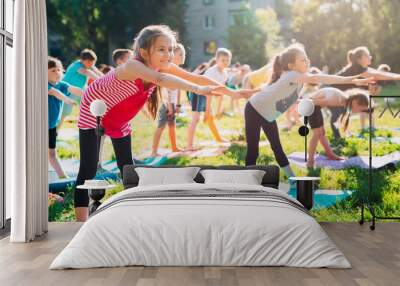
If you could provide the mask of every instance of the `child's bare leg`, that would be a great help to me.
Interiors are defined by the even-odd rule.
[[[215,141],[219,143],[221,143],[230,142],[226,139],[221,137],[216,126],[214,121],[214,117],[212,115],[208,115],[206,119],[206,123],[210,130]]]
[[[157,128],[154,134],[153,139],[152,151],[151,156],[154,157],[158,156],[159,154],[157,153],[160,140],[162,133],[165,127],[160,127],[158,128]]]
[[[335,154],[332,149],[325,135],[325,131],[323,127],[321,127],[321,133],[319,137],[319,140],[327,156],[330,160],[342,160],[345,159]]]
[[[322,128],[317,128],[313,129],[313,134],[308,146],[308,153],[307,164],[306,164],[308,168],[313,168],[314,166],[314,159],[321,131],[319,130]]]
[[[88,217],[88,207],[77,207],[76,209],[75,207],[75,211],[76,221],[79,222],[83,222],[87,221]]]
[[[220,96],[218,96],[217,99],[217,111],[216,116],[220,116],[222,115],[224,110],[223,109],[223,98],[224,96],[222,95]]]
[[[175,127],[175,123],[172,123],[168,125],[169,135],[171,146],[172,152],[178,152],[183,151],[177,147],[176,138]]]
[[[193,144],[196,127],[199,121],[200,117],[200,112],[194,111],[192,113],[192,119],[190,124],[188,128],[187,146],[186,149],[188,150],[192,150],[193,148]]]
[[[51,166],[57,174],[59,178],[66,178],[67,176],[61,166],[56,155],[56,149],[48,149],[48,156],[49,162]]]

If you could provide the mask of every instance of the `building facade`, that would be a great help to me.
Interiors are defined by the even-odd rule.
[[[188,66],[193,67],[210,59],[218,47],[227,47],[228,28],[235,23],[237,18],[243,10],[244,5],[248,5],[251,9],[274,7],[275,0],[188,0],[187,4],[186,21],[189,56],[188,61]]]

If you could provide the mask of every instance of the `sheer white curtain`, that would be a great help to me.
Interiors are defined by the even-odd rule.
[[[7,172],[6,187],[11,188],[12,197],[11,218],[11,233],[10,242],[28,242],[48,231],[48,211],[47,204],[48,182],[47,176],[48,124],[47,97],[47,29],[45,0],[17,0],[15,4],[14,33],[14,52],[13,93],[6,100],[7,111],[6,116],[6,156]]]

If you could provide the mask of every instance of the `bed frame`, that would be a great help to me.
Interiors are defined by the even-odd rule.
[[[242,166],[224,165],[220,166],[202,165],[192,165],[191,167],[200,167],[202,171],[206,169],[233,170],[262,170],[266,172],[262,180],[262,185],[266,187],[270,187],[278,189],[279,185],[279,167],[274,165],[267,165]],[[123,169],[123,184],[125,189],[135,187],[138,185],[139,179],[138,175],[134,169],[138,167],[153,168],[176,168],[189,167],[189,166],[164,165],[159,167],[140,165],[125,165]],[[200,183],[204,183],[204,178],[199,172],[194,179],[195,182]]]

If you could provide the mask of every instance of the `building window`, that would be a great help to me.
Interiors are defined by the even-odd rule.
[[[211,30],[215,28],[215,16],[211,16],[207,15],[208,16],[204,16],[203,21],[203,28],[206,30]]]
[[[212,5],[214,2],[214,0],[203,0],[203,5]]]
[[[7,220],[11,217],[10,202],[10,194],[6,192],[5,183],[5,127],[5,98],[10,98],[11,88],[12,88],[9,83],[11,82],[11,71],[13,64],[12,59],[13,37],[14,4],[14,0],[0,0],[0,236],[2,235],[5,226],[8,225]]]
[[[237,25],[246,25],[248,22],[248,11],[244,10],[230,10],[229,13],[229,24],[230,26]]]

